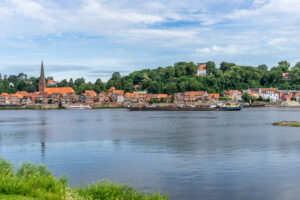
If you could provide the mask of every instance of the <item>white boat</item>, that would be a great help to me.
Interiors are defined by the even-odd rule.
[[[66,108],[68,109],[71,110],[81,110],[86,109],[90,109],[92,108],[88,105],[83,105],[79,104],[81,105],[70,105]]]

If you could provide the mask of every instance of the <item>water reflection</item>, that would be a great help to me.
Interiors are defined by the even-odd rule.
[[[146,190],[159,190],[169,193],[171,199],[269,199],[297,199],[300,192],[299,174],[300,160],[300,141],[299,128],[273,127],[271,122],[286,120],[297,120],[300,116],[299,108],[264,108],[262,109],[250,109],[239,112],[130,112],[126,110],[104,110],[70,111],[65,110],[49,111],[6,111],[4,115],[0,115],[0,155],[16,163],[29,160],[47,165],[58,175],[69,175],[72,183],[91,182],[107,178],[113,181],[125,182]]]

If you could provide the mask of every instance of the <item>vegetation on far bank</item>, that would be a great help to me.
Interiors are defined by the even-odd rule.
[[[280,126],[295,127],[300,127],[300,122],[294,122],[284,121],[282,122],[277,122],[272,124],[275,126]]]
[[[234,63],[222,62],[218,69],[213,61],[207,62],[207,76],[196,76],[196,70],[197,66],[191,62],[179,62],[174,64],[174,66],[163,67],[159,67],[155,69],[146,69],[139,71],[135,71],[125,76],[121,76],[119,72],[114,72],[106,84],[98,78],[95,83],[90,82],[86,82],[84,78],[73,79],[67,80],[65,79],[58,83],[57,87],[71,87],[75,90],[77,94],[81,94],[86,90],[94,90],[98,93],[101,91],[107,91],[112,85],[119,89],[124,89],[126,93],[134,90],[134,85],[139,85],[138,90],[146,90],[150,93],[163,93],[172,94],[177,92],[194,91],[207,91],[210,93],[220,93],[225,90],[234,89],[241,90],[251,88],[260,88],[275,87],[282,90],[300,90],[300,61],[293,67],[286,61],[279,62],[277,66],[270,68],[266,65],[252,66],[246,66],[238,65]],[[0,92],[14,93],[17,91],[24,91],[33,92],[37,91],[39,78],[35,77],[28,78],[26,74],[22,73],[18,75],[2,76],[0,71]],[[292,78],[287,80],[282,79],[282,74],[287,72],[291,74]],[[52,76],[46,79],[52,79]]]
[[[54,177],[51,172],[45,166],[41,165],[38,166],[31,163],[24,163],[19,166],[17,170],[15,170],[12,164],[4,159],[0,158],[0,199],[26,200],[94,200],[98,199],[105,200],[110,200],[114,199],[123,200],[166,200],[168,195],[161,195],[158,193],[144,193],[135,189],[132,187],[125,184],[118,184],[104,181],[89,185],[83,185],[79,187],[71,187],[68,183],[68,179],[64,177],[60,178]]]

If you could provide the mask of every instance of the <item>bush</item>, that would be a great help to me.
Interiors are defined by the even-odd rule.
[[[113,199],[128,200],[162,200],[167,199],[167,195],[162,196],[161,197],[159,193],[151,194],[145,194],[140,192],[136,190],[132,187],[125,184],[121,185],[105,181],[91,185],[83,186],[77,190],[78,194],[83,197],[89,199],[94,199],[109,200]]]
[[[84,186],[84,185],[78,188],[71,188],[68,184],[68,179],[64,177],[60,178],[54,177],[51,172],[43,165],[36,165],[28,162],[21,164],[15,173],[13,165],[0,157],[0,199],[4,195],[4,199],[28,199],[23,197],[31,197],[44,200],[64,200],[68,199],[87,200],[92,200],[96,199],[107,200],[117,199],[122,200],[162,200],[167,199],[167,195],[161,196],[159,193],[149,194],[142,193],[127,185],[123,185],[107,182],[100,182],[95,184]]]

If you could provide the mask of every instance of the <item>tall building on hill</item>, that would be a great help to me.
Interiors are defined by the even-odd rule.
[[[71,95],[75,94],[75,91],[70,87],[59,87],[47,88],[47,82],[45,76],[43,61],[42,60],[41,67],[41,72],[39,82],[39,90],[38,90],[40,95],[44,97],[51,97],[51,95],[54,96],[61,96],[61,97],[67,94]]]
[[[43,62],[42,60],[41,67],[41,72],[39,82],[39,92],[46,92],[47,83],[45,78],[44,69]]]

